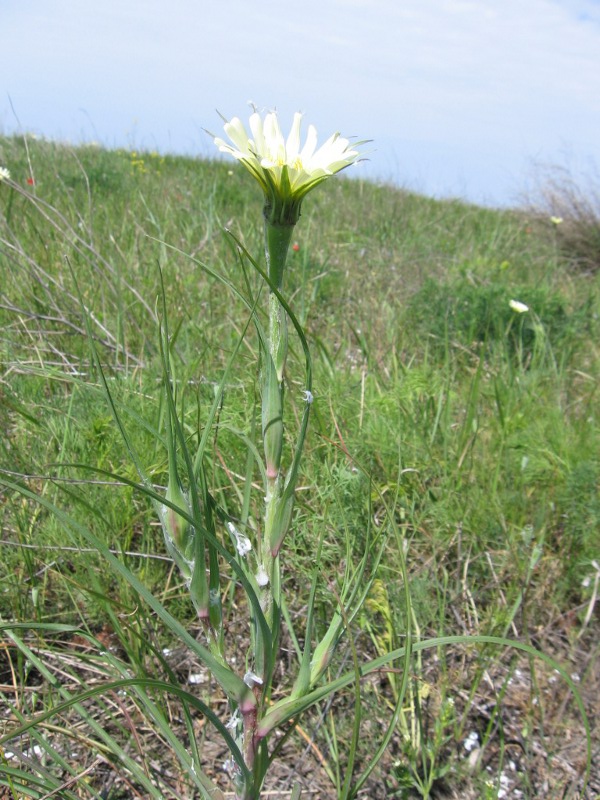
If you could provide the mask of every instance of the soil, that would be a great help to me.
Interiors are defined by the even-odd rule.
[[[472,647],[457,648],[441,662],[433,651],[426,651],[420,676],[411,684],[419,699],[421,728],[436,768],[429,797],[438,799],[505,798],[592,800],[600,797],[600,698],[599,622],[597,617],[583,633],[563,621],[536,632],[535,645],[561,664],[577,688],[590,723],[591,769],[584,789],[588,744],[581,712],[566,681],[550,665],[513,651],[490,653],[486,662]],[[352,694],[345,694],[305,718],[284,743],[260,797],[271,800],[290,798],[295,783],[301,784],[303,800],[337,800],[331,776],[337,770],[330,715],[343,722],[338,728],[336,745],[343,755],[352,731],[344,726],[354,713]],[[78,784],[63,770],[59,789],[43,797],[88,797],[90,784],[106,800],[145,797],[116,762],[101,749],[87,746],[98,736],[72,711],[39,728],[82,777]],[[120,727],[128,755],[146,765],[174,795],[164,794],[165,800],[196,797],[179,771],[175,757],[141,712],[131,695],[114,695],[105,696],[103,708],[87,700],[87,713],[101,720],[110,708],[112,728]],[[356,796],[374,799],[423,797],[410,785],[411,770],[425,780],[423,760],[410,751],[398,725],[381,763]],[[77,637],[35,651],[51,674],[72,692],[107,681],[100,654],[93,652],[88,641]],[[0,692],[7,702],[0,714],[0,734],[18,722],[11,709],[16,705],[25,714],[44,693],[55,692],[34,668],[23,675],[14,646],[8,639],[0,643]],[[394,693],[389,674],[370,675],[363,687],[363,717],[356,773],[368,763],[387,724]],[[189,690],[197,691],[226,720],[228,705],[201,666],[185,650],[175,649],[167,658],[171,670]],[[200,715],[194,716],[194,729],[209,773],[231,799],[230,784],[224,765],[228,755]],[[40,760],[49,768],[48,760],[31,740],[5,744],[5,763],[37,772]],[[178,704],[169,699],[164,706],[182,743],[187,736]],[[98,633],[99,644],[119,656],[118,636],[106,628]],[[407,711],[404,719],[415,729],[416,718]],[[16,796],[0,786],[0,799]],[[444,714],[449,718],[443,727],[439,724]]]

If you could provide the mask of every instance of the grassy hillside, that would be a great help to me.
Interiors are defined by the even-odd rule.
[[[336,178],[306,199],[286,277],[285,294],[306,329],[314,361],[314,409],[291,536],[285,547],[285,579],[291,616],[304,613],[319,533],[325,532],[318,624],[325,625],[338,565],[363,547],[367,530],[391,506],[402,538],[389,541],[365,610],[351,633],[358,652],[374,655],[401,642],[408,620],[398,552],[407,556],[415,631],[422,636],[486,633],[529,642],[555,658],[575,680],[590,712],[599,692],[597,591],[600,571],[599,274],[566,247],[560,224],[532,211],[494,211],[454,201],[436,201],[383,185]],[[172,357],[189,438],[196,437],[248,316],[244,305],[198,262],[240,287],[258,288],[223,229],[230,229],[257,259],[262,259],[261,195],[236,165],[91,147],[72,148],[43,141],[0,137],[0,165],[9,168],[12,180],[0,183],[0,468],[6,480],[35,492],[95,532],[191,630],[196,623],[184,587],[165,555],[163,538],[148,501],[125,484],[115,485],[98,469],[136,480],[135,470],[106,400],[89,345],[93,336],[114,397],[126,415],[129,435],[155,485],[166,486],[166,452],[162,442],[161,367],[156,313],[161,268],[174,343]],[[566,684],[547,665],[509,651],[456,645],[415,655],[410,698],[380,771],[365,790],[368,797],[446,796],[466,797],[594,797],[581,791],[586,745],[583,720]],[[137,674],[175,672],[185,684],[199,669],[180,647],[176,664],[159,655],[177,649],[148,605],[70,526],[14,487],[0,493],[0,689],[11,712],[0,720],[0,730],[58,702],[57,682],[76,688],[115,674],[117,659]],[[211,492],[231,514],[240,506],[246,450],[239,432],[253,437],[257,414],[257,341],[249,331],[230,372],[210,449]],[[350,695],[336,702],[336,724],[325,704],[286,745],[290,751],[271,787],[284,797],[295,766],[310,797],[334,798],[343,772],[353,700]],[[78,767],[62,766],[64,776],[82,771],[101,755],[95,780],[74,782],[69,797],[143,797],[122,778],[128,769],[102,755],[101,736],[89,721],[72,735]],[[189,797],[185,776],[177,775],[168,749],[138,722],[128,756],[158,763],[174,797]],[[288,430],[297,427],[304,400],[299,343],[292,337],[287,379]],[[37,656],[24,656],[25,631],[1,633],[2,622],[76,624],[90,639],[38,630],[26,643]],[[364,703],[378,719],[396,689],[384,675],[365,689]],[[119,700],[107,695],[90,715],[119,730]],[[72,723],[66,712],[39,736],[61,738]],[[365,725],[359,758],[367,760],[379,729]],[[238,624],[234,586],[224,589],[233,631]],[[220,703],[211,686],[200,685],[203,698]],[[527,313],[512,310],[511,299],[528,305]],[[55,763],[70,762],[58,743]],[[353,657],[349,646],[339,656],[340,665]]]

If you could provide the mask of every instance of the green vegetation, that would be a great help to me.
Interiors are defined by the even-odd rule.
[[[597,598],[600,555],[600,277],[581,243],[571,252],[557,225],[531,211],[498,211],[417,196],[388,186],[336,178],[319,189],[305,206],[283,291],[306,330],[314,361],[314,405],[283,576],[291,619],[305,610],[320,535],[324,533],[316,624],[326,628],[338,576],[391,507],[401,536],[388,541],[369,599],[349,638],[358,652],[372,658],[401,645],[408,622],[423,637],[476,634],[514,638],[550,654],[576,682],[588,712],[593,714],[600,689]],[[243,173],[230,164],[0,137],[0,162],[12,175],[0,185],[0,474],[0,698],[0,735],[88,688],[96,694],[42,722],[19,743],[0,745],[0,797],[45,797],[49,787],[67,797],[195,797],[174,756],[196,736],[217,777],[224,757],[201,714],[148,685],[141,700],[104,687],[110,680],[177,678],[224,720],[223,695],[207,681],[194,653],[172,638],[147,600],[82,533],[83,527],[113,552],[194,636],[200,629],[179,574],[165,557],[163,536],[148,500],[126,483],[139,480],[111,413],[91,351],[88,325],[129,436],[155,486],[164,488],[168,480],[157,307],[163,273],[180,409],[190,441],[198,439],[226,365],[249,318],[244,305],[196,263],[200,261],[241,289],[257,288],[222,229],[231,229],[255,258],[262,259],[261,195]],[[457,797],[592,798],[598,786],[582,790],[586,755],[586,728],[568,685],[547,664],[495,646],[448,645],[416,653],[406,703],[382,764],[366,789],[368,798]],[[207,458],[212,495],[235,517],[242,503],[247,447],[239,432],[254,438],[259,415],[256,336],[249,331],[228,375]],[[294,778],[302,782],[308,798],[338,798],[355,711],[352,691],[318,707],[282,745],[283,758],[269,788],[287,798]],[[363,683],[364,716],[357,761],[372,756],[398,695],[401,676],[383,672]],[[304,403],[301,347],[291,334],[287,384],[288,431],[298,425]],[[39,784],[19,789],[11,768],[36,758],[36,746],[46,753]],[[231,630],[246,638],[234,584],[223,586],[224,612]],[[331,678],[352,668],[352,647],[345,645],[332,668]],[[399,552],[406,552],[413,608],[406,608]],[[282,642],[281,686],[297,642]],[[598,218],[586,216],[591,249],[598,234]],[[116,755],[102,733],[124,744]],[[527,313],[511,310],[511,299],[527,304]],[[162,794],[150,794],[159,774]]]

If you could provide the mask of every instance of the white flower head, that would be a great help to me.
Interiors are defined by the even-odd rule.
[[[280,223],[294,225],[299,216],[301,202],[309,191],[330,176],[359,161],[360,153],[355,147],[365,143],[359,142],[353,145],[338,133],[333,134],[321,147],[317,148],[317,133],[314,125],[309,125],[305,142],[301,147],[301,113],[295,113],[290,133],[285,139],[281,130],[276,112],[267,113],[263,119],[256,109],[249,119],[250,135],[240,119],[235,117],[225,122],[224,130],[232,144],[219,137],[214,137],[214,141],[220,151],[229,154],[241,162],[259,182],[265,195],[265,215]]]
[[[10,179],[11,175],[10,176],[10,172],[7,168],[3,167],[0,167],[0,182]]]
[[[511,309],[517,313],[525,313],[529,311],[529,307],[525,304],[515,299],[509,301],[509,305]]]
[[[314,395],[313,394],[310,390],[306,389],[304,390],[303,391],[303,398],[305,402],[309,405],[313,404],[314,399]]]
[[[558,216],[551,216],[550,219],[553,225],[557,226],[563,223],[563,218]]]

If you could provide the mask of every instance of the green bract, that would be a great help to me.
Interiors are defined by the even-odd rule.
[[[268,113],[263,120],[258,112],[254,112],[249,119],[251,138],[240,118],[235,117],[225,123],[224,130],[233,145],[216,136],[214,141],[221,151],[230,154],[243,163],[260,184],[265,195],[265,216],[271,224],[294,225],[299,217],[302,200],[309,191],[328,177],[353,164],[359,159],[360,153],[350,145],[348,140],[335,133],[317,150],[317,133],[314,125],[309,125],[305,145],[300,148],[300,133],[302,114],[295,113],[290,134],[285,141],[275,112]]]

